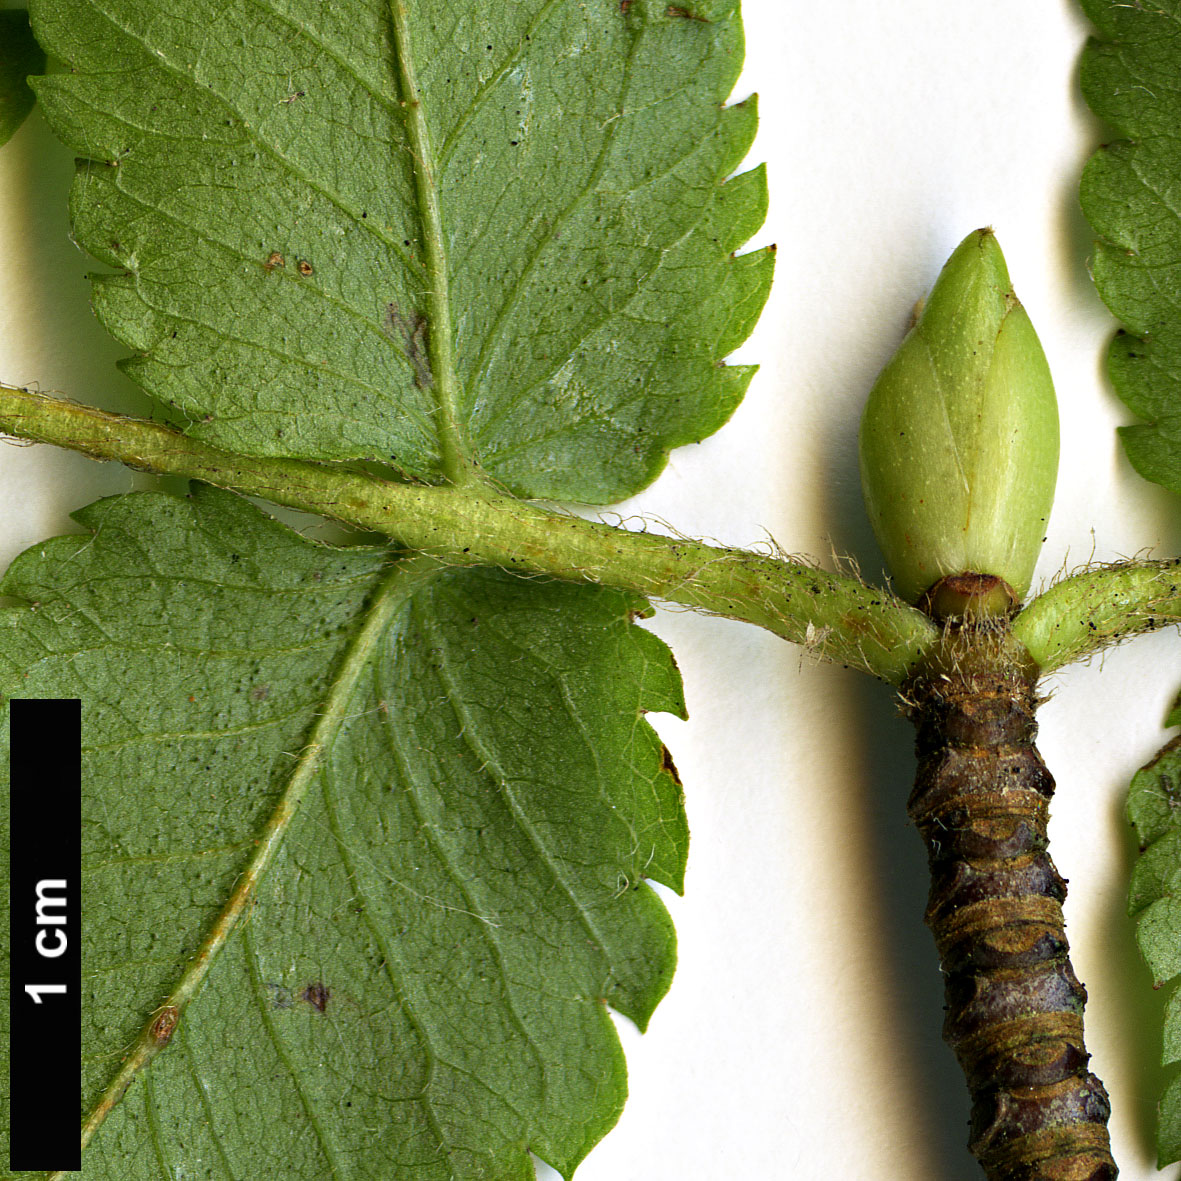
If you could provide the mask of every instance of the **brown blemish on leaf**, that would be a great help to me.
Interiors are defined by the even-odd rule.
[[[156,1016],[152,1022],[149,1031],[152,1039],[156,1046],[162,1048],[170,1041],[179,1019],[179,1009],[175,1006],[165,1006]]]
[[[264,684],[253,687],[251,691],[250,696],[253,701],[258,702],[265,700],[269,694],[269,685]]]
[[[425,316],[415,310],[405,315],[396,303],[390,303],[387,307],[385,321],[386,328],[402,346],[406,356],[415,370],[415,385],[421,389],[429,389],[433,383],[428,350],[428,322]]]
[[[299,998],[307,1002],[321,1013],[325,1012],[330,996],[330,990],[321,982],[314,982],[309,984],[299,993]]]
[[[306,260],[300,259],[297,264],[297,269],[299,274],[304,277],[310,277],[313,273],[313,266]]]
[[[283,255],[277,251],[271,251],[263,265],[264,271],[269,274],[276,268],[284,268],[286,264]]]
[[[699,15],[684,7],[671,5],[666,10],[666,15],[670,17],[693,20],[704,23],[708,23],[705,17]]]
[[[670,751],[663,743],[661,746],[661,763],[662,769],[665,773],[669,774],[678,787],[683,786],[678,772],[673,761]]]
[[[620,0],[619,9],[622,14],[626,14],[632,6],[634,0]]]

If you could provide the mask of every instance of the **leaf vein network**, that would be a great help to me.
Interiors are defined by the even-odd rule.
[[[498,345],[510,312],[521,296],[525,285],[547,248],[601,178],[605,170],[631,86],[633,68],[639,37],[633,37],[624,68],[624,78],[621,92],[620,111],[613,117],[587,181],[564,208],[552,220],[546,233],[539,241],[505,295],[494,319],[488,330],[472,368],[470,389],[473,393],[483,380],[493,352]]]
[[[205,328],[221,339],[253,348],[280,358],[293,361],[317,372],[328,372],[383,397],[388,396],[388,391],[371,386],[352,375],[341,374],[293,353],[285,353],[271,346],[226,332],[194,317],[189,317],[154,304],[144,295],[139,283],[140,272],[131,271],[137,282],[137,294],[146,305],[175,320]],[[414,368],[413,363],[402,348],[382,329],[381,325],[352,304],[328,292],[325,288],[285,274],[276,276],[279,281],[297,285],[301,291],[312,293],[330,307],[341,310],[389,347],[411,372]],[[245,263],[261,265],[257,257],[248,254],[223,239],[213,237],[205,231],[124,187],[122,178],[116,166],[116,188],[128,201],[170,223],[192,231],[205,242],[229,257]]]
[[[332,1179],[344,1178],[348,1175],[341,1168],[337,1152],[327,1136],[323,1123],[301,1080],[301,1075],[275,1028],[267,998],[258,974],[258,955],[248,921],[240,927],[252,996],[257,1005],[263,1025],[279,1059],[289,1075],[314,1131]]]
[[[381,726],[384,742],[398,766],[407,789],[406,797],[419,823],[419,830],[435,852],[438,862],[452,881],[468,906],[468,914],[477,919],[476,929],[480,938],[489,948],[498,966],[505,988],[509,1011],[535,1058],[545,1087],[546,1083],[545,1057],[518,1010],[514,984],[507,970],[503,952],[495,932],[499,927],[484,910],[473,896],[464,877],[458,871],[451,852],[440,840],[434,827],[422,810],[416,779],[403,758],[387,722]],[[527,1122],[524,1114],[503,1094],[500,1098],[514,1108],[523,1121]],[[373,686],[380,695],[380,683]],[[461,722],[456,709],[455,714],[457,722]]]
[[[418,270],[397,241],[381,233],[374,219],[363,219],[346,205],[341,195],[312,177],[294,164],[277,145],[269,143],[263,139],[248,117],[241,111],[222,93],[206,86],[201,93],[216,97],[225,109],[234,115],[254,145],[315,192],[319,193],[353,223],[382,242],[401,263],[406,272],[416,280],[419,276]],[[155,60],[158,66],[188,86],[196,88],[195,76],[187,72],[119,21],[95,0],[91,0],[95,8],[111,25],[128,39],[142,48]],[[160,139],[168,142],[170,137],[156,132]]]
[[[447,162],[460,136],[477,111],[483,106],[487,95],[525,55],[530,45],[529,38],[533,36],[551,13],[564,0],[546,0],[520,38],[516,47],[504,60],[502,64],[485,80],[464,110],[460,112],[437,154],[437,162],[441,172],[445,171]]]
[[[509,778],[490,751],[486,749],[476,736],[478,728],[475,720],[464,705],[451,669],[448,653],[433,622],[424,621],[427,630],[433,633],[438,642],[440,679],[444,681],[465,743],[480,760],[482,767],[491,771],[490,777],[498,789],[496,797],[504,800],[508,814],[549,872],[554,882],[570,904],[580,923],[610,966],[611,959],[606,940],[549,854],[540,838],[522,811],[511,788]]]

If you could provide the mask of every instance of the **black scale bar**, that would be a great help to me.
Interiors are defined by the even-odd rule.
[[[81,1012],[80,897],[80,780],[81,702],[77,699],[15,699],[10,702],[10,997],[10,1168],[14,1171],[78,1170],[82,1166],[79,1140]]]

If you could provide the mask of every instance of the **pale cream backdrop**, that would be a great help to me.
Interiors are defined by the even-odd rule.
[[[1102,382],[1102,345],[1112,325],[1086,277],[1090,239],[1074,196],[1081,162],[1105,134],[1077,97],[1077,60],[1088,30],[1072,3],[840,0],[746,0],[747,67],[734,97],[759,91],[763,126],[748,163],[768,163],[771,214],[753,244],[778,243],[778,277],[760,327],[739,356],[762,366],[732,423],[704,445],[677,451],[662,479],[620,511],[669,521],[682,531],[743,545],[774,539],[790,553],[852,555],[872,580],[882,564],[860,508],[855,427],[868,386],[901,337],[910,311],[964,233],[993,224],[1055,372],[1063,421],[1063,469],[1038,579],[1092,559],[1181,552],[1181,504],[1136,478],[1118,448],[1113,427],[1129,418]],[[963,1147],[968,1104],[957,1067],[940,1040],[942,1000],[937,960],[921,918],[926,889],[923,847],[905,818],[912,740],[885,687],[813,661],[752,627],[680,613],[660,613],[653,626],[674,648],[686,682],[691,722],[655,719],[684,777],[693,837],[685,899],[668,898],[681,938],[678,976],[643,1038],[621,1019],[633,1092],[620,1124],[579,1169],[579,1181],[677,1181],[705,1178],[973,1181],[981,1174]],[[1089,1047],[1114,1099],[1113,1135],[1124,1181],[1179,1180],[1181,1168],[1155,1171],[1149,1137],[1159,1035],[1143,1019],[1158,1008],[1122,912],[1133,843],[1120,809],[1127,778],[1165,739],[1160,723],[1181,682],[1181,646],[1175,632],[1138,640],[1095,664],[1054,677],[1042,716],[1042,749],[1060,784],[1051,830],[1055,861],[1072,883],[1066,910],[1076,967],[1089,989]],[[71,162],[36,116],[0,154],[0,377],[117,409],[142,410],[143,401],[111,364],[121,353],[89,315],[85,256],[68,241],[65,202]],[[65,514],[93,498],[148,483],[122,469],[39,447],[0,446],[0,560],[69,525]]]

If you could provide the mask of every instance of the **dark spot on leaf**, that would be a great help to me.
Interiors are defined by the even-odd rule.
[[[632,6],[634,0],[620,0],[619,9],[621,13],[626,14]]]
[[[330,990],[321,982],[314,982],[308,984],[299,995],[300,999],[306,1001],[321,1013],[325,1012],[330,996]]]
[[[313,274],[313,266],[306,260],[298,260],[297,269],[300,275],[304,277],[307,277]]]
[[[250,694],[252,700],[258,702],[265,700],[269,695],[269,685],[264,684],[253,687]]]
[[[662,770],[671,776],[673,780],[678,786],[682,786],[682,782],[680,778],[671,755],[666,745],[661,744],[661,762]]]
[[[285,260],[282,254],[277,251],[272,251],[268,256],[262,267],[266,273],[270,273],[277,267],[281,268],[285,266]]]
[[[390,303],[386,308],[385,327],[390,334],[402,347],[405,355],[414,369],[416,386],[421,389],[430,389],[433,381],[428,351],[428,322],[425,316],[413,309],[407,314],[403,314],[397,303]]]
[[[150,1025],[150,1035],[157,1047],[162,1047],[168,1044],[173,1034],[179,1018],[179,1009],[175,1006],[165,1006],[156,1016]]]
[[[687,8],[679,6],[670,5],[666,10],[666,15],[670,17],[692,20],[707,23],[705,18],[693,12]]]

